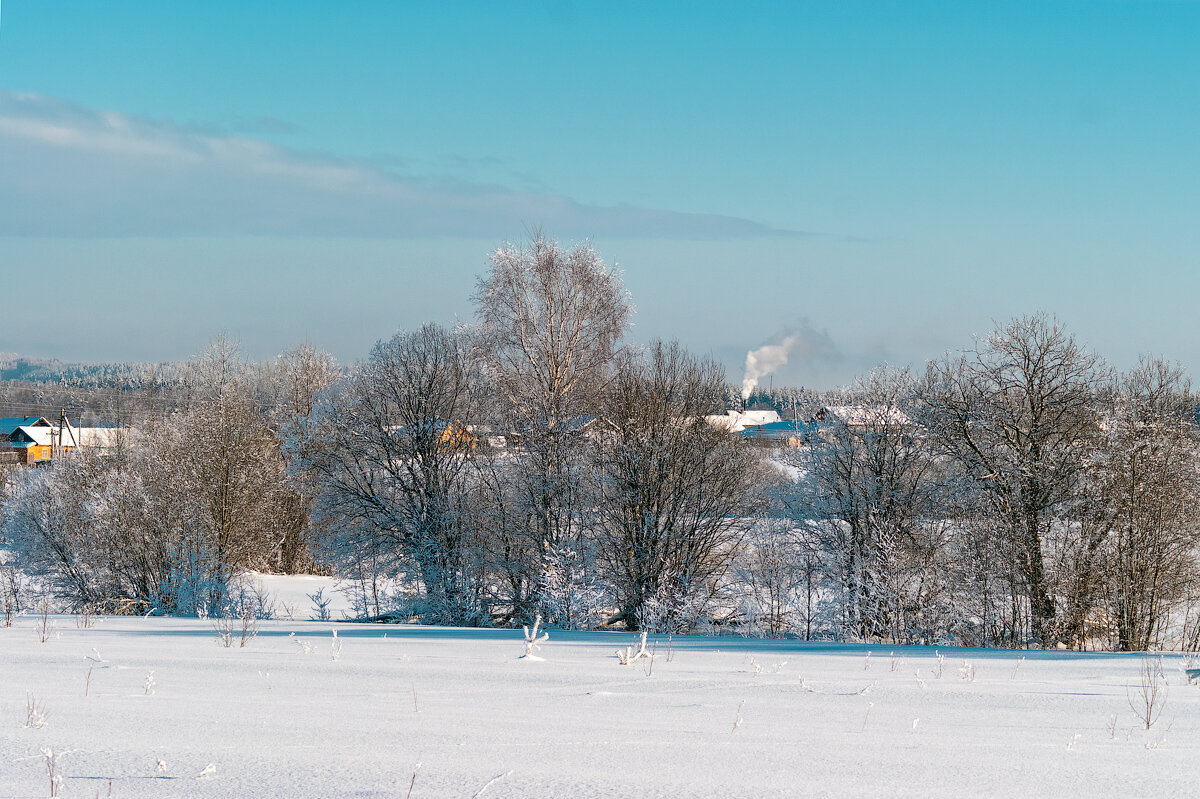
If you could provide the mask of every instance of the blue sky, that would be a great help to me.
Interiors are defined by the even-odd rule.
[[[887,3],[292,3],[10,2],[0,16],[0,275],[56,285],[58,303],[8,305],[0,350],[72,360],[178,359],[195,352],[219,329],[239,336],[251,357],[267,357],[306,339],[349,362],[398,329],[471,317],[470,293],[491,249],[538,226],[564,242],[590,237],[604,258],[621,266],[637,307],[634,338],[672,337],[724,361],[736,383],[746,351],[799,329],[803,343],[776,382],[834,387],[878,362],[921,363],[1017,314],[1047,310],[1120,368],[1148,350],[1191,365],[1200,358],[1194,302],[1200,281],[1200,4],[1187,2]]]

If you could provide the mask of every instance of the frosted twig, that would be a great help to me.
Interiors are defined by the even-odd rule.
[[[415,763],[408,791],[406,795],[406,799],[411,799],[413,789],[417,775],[421,768],[422,764],[420,759]]]
[[[52,747],[40,749],[47,768],[49,780],[49,796],[53,798],[59,796],[59,791],[62,786],[62,776],[58,772],[58,761],[63,753],[61,752],[56,753]]]
[[[512,770],[498,775],[490,780],[483,786],[476,793],[472,795],[472,799],[475,799],[483,794],[487,789],[500,780],[512,774]]]

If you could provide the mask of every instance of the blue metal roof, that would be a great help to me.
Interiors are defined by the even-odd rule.
[[[37,416],[18,417],[0,418],[0,435],[5,436],[10,436],[18,427],[43,426],[51,427],[50,422],[43,417]]]

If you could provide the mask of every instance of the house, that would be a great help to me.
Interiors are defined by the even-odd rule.
[[[874,428],[884,425],[906,429],[913,428],[913,421],[902,411],[896,407],[856,405],[851,406],[824,406],[814,415],[813,422],[820,425],[840,424],[852,429],[863,429]]]
[[[428,422],[414,428],[418,436],[424,434],[433,433],[437,435],[437,446],[440,452],[450,452],[469,453],[474,451],[478,443],[478,437],[470,426],[457,421],[446,421],[438,419],[433,421],[431,428]],[[388,428],[388,433],[398,439],[407,439],[415,433],[406,426],[393,426]]]
[[[594,415],[576,415],[565,418],[558,422],[554,430],[571,438],[595,439],[599,434],[598,416]],[[524,445],[534,428],[527,425],[524,429],[511,431],[505,435],[506,442],[519,447]],[[541,429],[535,431],[539,436],[547,432]]]
[[[30,465],[49,460],[51,456],[52,437],[55,427],[43,417],[26,416],[0,419],[0,453],[4,456],[0,461]]]
[[[726,429],[731,432],[740,433],[748,428],[777,423],[781,421],[779,414],[773,410],[760,410],[742,411],[730,410],[725,414],[712,415],[705,417],[710,424]]]
[[[456,421],[443,424],[438,447],[444,451],[462,453],[470,453],[475,451],[478,442],[478,438],[474,431],[468,426]]]
[[[815,424],[798,420],[771,422],[759,425],[747,427],[740,433],[741,437],[765,446],[782,446],[799,447],[806,446],[810,441],[810,435],[817,429]]]
[[[108,427],[73,427],[68,421],[63,433],[61,445],[67,452],[76,447],[99,450],[100,454],[110,454],[118,447],[122,429],[114,426]]]
[[[97,448],[103,455],[116,448],[120,432],[116,427],[99,427],[75,428],[68,421],[64,426],[54,425],[43,417],[12,417],[0,419],[0,462],[36,465],[48,463],[54,457],[55,447],[65,454],[78,447]]]

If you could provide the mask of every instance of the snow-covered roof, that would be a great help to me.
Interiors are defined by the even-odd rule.
[[[42,446],[51,446],[54,429],[49,427],[33,426],[20,426],[12,433],[21,432],[29,440],[17,441],[12,442],[14,447],[24,447],[33,445]]]
[[[912,426],[912,420],[902,411],[894,407],[876,406],[827,406],[818,411],[817,418],[824,421],[837,421],[849,427],[867,427],[882,423],[886,423],[899,426]]]
[[[705,417],[710,424],[727,429],[731,432],[741,432],[748,427],[752,427],[779,422],[781,417],[775,410],[761,410],[740,412],[735,410],[729,410],[725,415],[713,415]]]
[[[117,445],[120,432],[119,428],[111,427],[102,428],[94,427],[83,427],[74,429],[78,446],[87,447],[109,448]],[[67,442],[70,440],[68,435]]]
[[[118,428],[99,428],[95,427],[75,428],[68,424],[63,432],[61,443],[68,447],[87,447],[108,448],[116,446],[120,432]],[[45,426],[21,425],[14,429],[8,436],[13,447],[22,448],[34,445],[41,446],[52,446],[57,443],[59,428],[55,426]],[[12,440],[14,436],[21,440]]]

